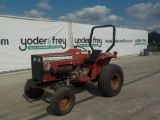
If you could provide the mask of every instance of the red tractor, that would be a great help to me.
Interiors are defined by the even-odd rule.
[[[60,53],[43,54],[37,55],[31,55],[32,73],[32,78],[27,80],[24,89],[25,94],[30,98],[34,99],[38,98],[42,96],[44,92],[44,88],[49,88],[55,90],[51,98],[50,105],[54,112],[58,115],[64,115],[70,112],[74,106],[75,102],[75,95],[73,91],[70,87],[68,87],[70,83],[76,86],[81,86],[85,85],[88,81],[94,81],[92,82],[98,81],[98,86],[103,96],[107,96],[111,97],[116,95],[120,92],[123,85],[123,72],[121,68],[117,65],[113,64],[109,64],[111,58],[116,58],[117,52],[109,53],[115,44],[115,34],[116,30],[113,25],[107,25],[103,26],[96,26],[91,29],[89,44],[92,51],[88,51],[84,47],[83,49],[87,51],[85,52],[82,53],[81,49],[77,49],[77,47],[81,47],[76,45],[74,49],[70,49],[64,52]],[[102,50],[95,50],[92,46],[92,40],[93,32],[95,28],[103,28],[105,27],[109,27],[113,28],[113,41],[111,45],[106,52],[102,52]]]

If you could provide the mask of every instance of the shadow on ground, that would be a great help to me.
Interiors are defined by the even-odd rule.
[[[76,101],[75,105],[77,105],[87,101],[96,97],[101,96],[101,94],[98,88],[98,86],[97,82],[88,82],[87,84],[82,87],[76,87],[72,85],[69,86],[69,88],[73,90],[75,94],[78,94],[83,92],[86,91],[90,94],[93,95],[85,98],[79,99],[81,100]],[[54,91],[51,90],[47,91],[45,89],[45,91],[42,97],[37,99],[32,99],[28,98],[24,93],[23,96],[27,102],[32,103],[36,102],[41,100],[45,102],[49,105],[50,104],[50,100],[52,95]],[[52,110],[50,106],[49,106],[46,108],[46,112],[48,113],[45,113],[30,120],[39,120],[39,119],[49,115],[57,116],[56,115]]]
[[[91,94],[91,96],[84,98],[83,98],[78,101],[76,101],[75,105],[77,105],[92,99],[97,97],[101,97],[99,96],[103,97],[100,92],[98,88],[98,86],[97,82],[93,83],[90,82],[88,83],[84,86],[82,87],[78,87],[78,88],[71,85],[69,87],[73,90],[75,94],[78,94],[84,91],[86,91]],[[27,101],[30,103],[35,102],[41,100],[42,100],[47,103],[50,104],[50,101],[52,94],[51,92],[45,91],[44,95],[41,98],[34,100],[29,99],[26,95],[23,95],[23,96],[26,100]],[[49,105],[46,109],[46,113],[42,114],[31,119],[29,120],[38,120],[46,117],[50,115],[56,116],[56,115],[52,110]],[[123,87],[124,85],[124,87],[129,85],[132,84],[133,84],[145,79],[146,78],[153,76],[160,73],[160,71],[156,71],[158,72],[152,73],[147,75],[131,81],[126,83],[124,83]]]

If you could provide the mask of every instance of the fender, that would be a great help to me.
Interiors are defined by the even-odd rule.
[[[105,65],[109,64],[109,63],[111,59],[111,58],[115,58],[117,57],[112,54],[108,55],[110,56],[105,56],[103,55],[98,57],[93,65],[92,71],[91,74],[91,78],[92,80],[97,78],[100,72]]]

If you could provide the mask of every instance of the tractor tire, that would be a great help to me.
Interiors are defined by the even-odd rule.
[[[71,111],[74,106],[75,102],[75,95],[71,89],[66,87],[60,87],[60,88],[56,90],[53,94],[51,98],[50,105],[50,106],[55,113],[56,115],[61,116],[67,114]]]
[[[76,87],[81,87],[85,85],[87,83],[85,82],[71,82],[72,85]]]
[[[43,94],[44,92],[45,91],[39,88],[35,88],[31,87],[26,81],[26,83],[24,87],[24,92],[29,98],[34,99],[40,98]]]
[[[123,85],[123,72],[121,68],[117,65],[113,64],[109,64],[103,68],[99,75],[98,84],[100,90],[104,96],[111,97],[116,95],[120,92]]]

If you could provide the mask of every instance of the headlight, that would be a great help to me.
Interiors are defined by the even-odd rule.
[[[38,58],[38,62],[41,62],[41,60],[42,59]]]
[[[36,62],[37,60],[37,58],[35,57],[33,57],[33,61]]]

